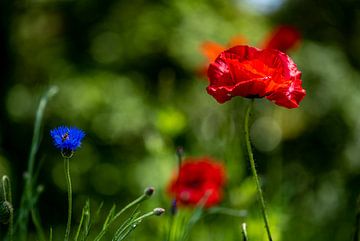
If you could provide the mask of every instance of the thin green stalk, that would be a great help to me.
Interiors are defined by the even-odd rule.
[[[83,207],[81,219],[79,226],[79,228],[76,234],[74,241],[78,241],[77,240],[80,236],[80,240],[85,241],[89,234],[91,227],[91,222],[90,203],[89,198],[86,202],[84,207]],[[96,215],[95,218],[92,220],[96,219]]]
[[[49,236],[49,241],[52,241],[53,234],[52,227],[50,227]]]
[[[28,161],[28,167],[26,172],[25,179],[24,189],[22,195],[19,210],[19,214],[16,223],[16,227],[18,226],[20,230],[19,235],[21,240],[26,240],[28,234],[27,230],[28,222],[30,211],[33,207],[32,204],[34,184],[35,182],[33,176],[35,157],[38,150],[40,144],[41,128],[44,111],[46,106],[48,102],[58,91],[58,87],[52,85],[45,93],[41,98],[39,105],[37,109],[35,121],[34,125],[34,129],[31,147],[29,156]]]
[[[270,228],[266,211],[265,203],[260,183],[259,178],[257,174],[255,163],[252,150],[250,138],[249,133],[249,120],[250,114],[253,104],[253,99],[250,104],[248,106],[246,111],[244,127],[245,131],[245,138],[251,169],[252,173],[255,180],[258,194],[258,196],[261,206],[262,215],[264,220],[265,226],[267,232],[268,240],[272,241],[272,237],[271,235]]]
[[[75,241],[77,241],[80,234],[81,229],[83,222],[85,214],[85,210],[83,208],[81,218],[79,224],[74,240]]]
[[[95,238],[94,241],[99,241],[105,234],[112,223],[123,213],[127,210],[135,205],[136,205],[149,198],[149,196],[144,193],[144,194],[139,197],[130,203],[121,210],[116,214],[114,216]]]
[[[173,227],[174,221],[174,217],[172,214],[169,220],[169,224],[168,222],[169,227],[166,238],[166,241],[170,241]]]
[[[130,228],[130,227],[135,225],[135,226],[139,223],[144,219],[151,216],[155,215],[155,211],[151,211],[137,218],[130,222],[126,225],[124,227],[121,231],[119,235],[119,236],[129,228]]]
[[[142,221],[144,219],[150,216],[156,215],[155,214],[155,212],[153,211],[151,211],[137,218],[130,223],[126,226],[125,225],[125,229],[133,224],[135,224]]]
[[[173,227],[175,215],[177,211],[177,201],[175,198],[172,202],[171,209],[171,215],[169,221],[169,227],[166,241],[170,241]],[[184,151],[183,147],[178,147],[176,152],[177,156],[177,162],[178,176],[176,180],[176,187],[178,184],[181,172],[181,166],[183,158]]]
[[[38,235],[39,240],[42,241],[46,241],[45,235],[40,221],[39,214],[36,209],[32,209],[34,210],[31,210],[32,219]]]
[[[71,225],[72,207],[72,189],[70,173],[69,161],[70,159],[66,157],[64,157],[64,168],[67,186],[68,194],[68,216],[67,225],[66,229],[65,236],[64,240],[67,241],[69,240]]]

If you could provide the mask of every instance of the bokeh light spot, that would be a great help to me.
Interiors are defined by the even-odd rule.
[[[278,146],[280,142],[282,137],[282,133],[279,125],[273,118],[269,117],[261,117],[256,120],[252,126],[250,132],[254,146],[259,150],[261,151],[268,152],[273,150]]]

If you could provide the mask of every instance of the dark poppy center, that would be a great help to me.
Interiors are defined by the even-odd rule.
[[[245,97],[248,98],[253,99],[256,98],[263,98],[261,97],[260,96],[256,94],[257,95],[249,95]]]
[[[202,186],[203,181],[199,179],[193,179],[195,180],[191,180],[186,183],[186,186],[193,188],[198,188]]]

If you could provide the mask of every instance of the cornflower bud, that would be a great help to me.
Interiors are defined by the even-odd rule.
[[[144,192],[145,195],[149,197],[151,197],[153,194],[155,190],[153,187],[147,187]]]
[[[155,208],[153,211],[154,215],[158,216],[162,215],[165,211],[165,209],[161,208]]]

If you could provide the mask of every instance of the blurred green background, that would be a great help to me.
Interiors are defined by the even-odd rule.
[[[203,241],[241,240],[240,229],[242,221],[247,223],[250,240],[266,240],[265,234],[246,157],[243,152],[243,115],[247,100],[238,98],[221,105],[206,93],[207,79],[199,73],[206,61],[200,50],[203,41],[213,41],[226,45],[233,36],[242,35],[253,45],[258,45],[278,24],[291,24],[299,29],[303,37],[300,47],[289,53],[303,73],[303,85],[308,93],[298,109],[288,110],[264,100],[256,101],[251,132],[259,171],[263,182],[274,240],[293,241],[337,241],[350,240],[354,231],[357,198],[360,187],[360,2],[356,0],[213,0],[162,0],[152,1],[138,0],[126,1],[104,0],[1,0],[0,5],[0,175],[9,174],[13,183],[16,209],[23,186],[23,176],[30,147],[35,113],[41,94],[51,85],[59,86],[60,91],[50,103],[46,112],[42,141],[37,160],[42,162],[39,181],[46,188],[38,204],[45,230],[54,227],[55,240],[61,240],[66,222],[66,192],[61,155],[52,145],[48,130],[60,125],[73,125],[83,129],[87,134],[82,147],[71,161],[71,167],[74,191],[75,223],[79,220],[81,209],[88,196],[95,207],[104,199],[104,209],[108,210],[112,204],[124,205],[141,193],[146,186],[154,186],[157,190],[155,197],[143,204],[142,212],[160,206],[169,209],[171,200],[165,193],[166,185],[176,166],[176,146],[184,146],[186,156],[211,156],[224,162],[228,171],[228,182],[222,207],[249,210],[246,218],[237,218],[221,215],[208,215],[194,227],[189,240]],[[129,240],[162,240],[169,218],[169,214],[148,220],[133,233]],[[31,236],[36,231],[30,226]]]

